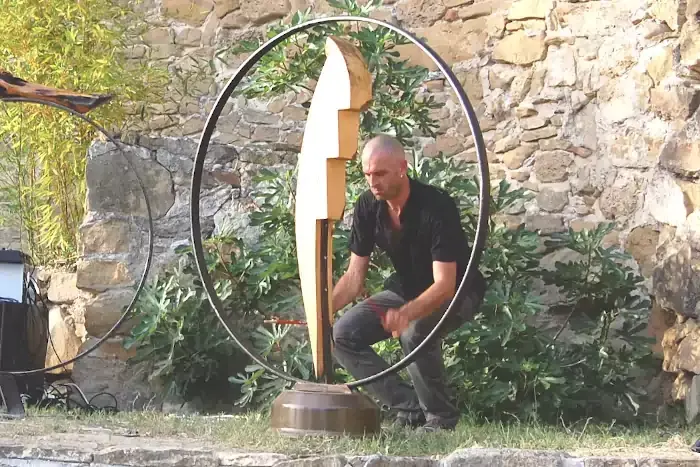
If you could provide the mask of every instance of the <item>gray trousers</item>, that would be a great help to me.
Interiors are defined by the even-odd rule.
[[[383,404],[396,411],[417,415],[422,411],[427,420],[436,420],[444,424],[455,425],[459,418],[459,411],[452,402],[445,379],[444,364],[441,351],[442,336],[456,329],[473,316],[481,298],[466,295],[461,304],[451,311],[450,316],[442,328],[440,334],[420,351],[415,362],[408,366],[407,370],[413,383],[413,388],[397,374],[391,374],[363,387]],[[384,291],[370,297],[373,307],[366,300],[357,304],[340,317],[333,326],[334,354],[338,362],[356,379],[368,377],[385,369],[389,366],[370,346],[392,336],[383,327],[376,309],[398,308],[406,302],[393,291]],[[450,300],[433,313],[412,323],[399,337],[405,355],[418,346],[433,329],[446,310]]]

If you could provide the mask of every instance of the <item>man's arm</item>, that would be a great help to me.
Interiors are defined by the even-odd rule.
[[[352,252],[351,253],[348,269],[340,279],[333,289],[333,298],[332,296],[333,307],[332,314],[343,308],[357,297],[363,289],[369,265],[370,256],[360,256]]]
[[[447,262],[433,261],[433,267],[434,283],[414,300],[410,301],[397,310],[393,309],[388,310],[385,318],[383,324],[386,330],[392,333],[393,337],[398,337],[409,325],[413,321],[429,315],[437,310],[444,302],[452,297],[456,290],[456,262]]]
[[[406,314],[409,321],[420,319],[433,313],[446,301],[453,297],[456,291],[457,262],[445,262],[433,261],[433,269],[434,283],[415,299],[407,303],[401,307],[400,312]]]
[[[432,213],[431,238],[431,244],[430,249],[432,258],[433,284],[415,299],[405,304],[398,310],[388,310],[384,324],[385,328],[395,336],[400,335],[408,326],[410,322],[427,316],[437,310],[444,302],[453,297],[456,291],[457,263],[457,258],[461,225],[458,211],[453,202],[451,205],[437,207],[436,211]]]

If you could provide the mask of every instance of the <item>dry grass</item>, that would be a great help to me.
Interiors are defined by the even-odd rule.
[[[54,433],[101,432],[117,434],[137,435],[141,437],[158,437],[199,440],[208,445],[254,451],[274,452],[291,455],[322,455],[337,453],[352,455],[373,453],[378,454],[412,456],[444,456],[459,448],[482,447],[563,450],[573,454],[629,455],[640,451],[648,455],[661,453],[686,455],[699,434],[690,427],[640,427],[632,428],[582,422],[571,426],[526,424],[476,423],[470,419],[463,420],[455,431],[420,435],[414,432],[387,427],[378,436],[362,438],[290,438],[278,435],[269,428],[269,417],[259,413],[231,416],[176,416],[153,412],[126,412],[114,414],[101,414],[69,413],[56,410],[31,410],[24,421],[7,421],[0,423],[0,436],[6,439],[46,435]]]

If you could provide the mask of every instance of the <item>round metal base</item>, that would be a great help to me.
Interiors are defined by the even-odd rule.
[[[272,428],[285,435],[294,436],[312,435],[317,436],[361,436],[379,433],[381,426],[380,408],[367,396],[361,393],[351,391],[347,386],[305,383],[298,383],[293,389],[284,391],[277,397],[272,406],[271,413]]]

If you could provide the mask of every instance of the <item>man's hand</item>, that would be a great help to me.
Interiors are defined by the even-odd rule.
[[[399,337],[408,327],[411,321],[409,315],[400,309],[391,308],[386,311],[382,324],[385,330],[391,333],[393,337]]]
[[[411,322],[417,319],[422,314],[417,310],[417,306],[415,302],[408,302],[399,309],[391,308],[387,310],[383,322],[384,329],[392,333],[392,337],[398,337],[407,329]]]

